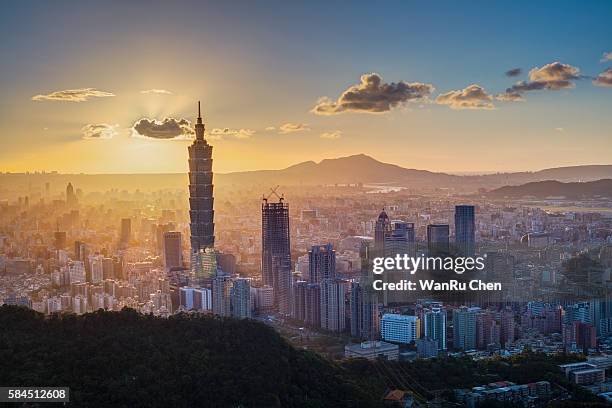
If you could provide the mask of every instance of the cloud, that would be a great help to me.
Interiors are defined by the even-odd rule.
[[[601,57],[600,62],[603,62],[612,61],[612,51],[610,52],[604,52],[602,55],[602,59]]]
[[[478,85],[472,84],[462,90],[455,90],[439,95],[436,99],[436,104],[446,105],[453,109],[494,109],[495,107],[492,102],[492,97],[486,93],[485,89]]]
[[[116,129],[119,125],[112,125],[104,123],[99,124],[87,124],[81,128],[82,136],[83,139],[95,140],[104,139],[110,139],[117,135]]]
[[[145,118],[143,118],[135,122],[132,128],[132,137],[139,137],[162,140],[180,140],[193,139],[194,131],[189,121],[185,119],[177,119],[170,117],[169,118],[165,118],[161,121]]]
[[[55,91],[48,94],[42,94],[36,95],[31,98],[34,101],[56,101],[79,102],[87,101],[91,97],[111,97],[116,96],[112,93],[98,90],[94,88],[81,88],[77,89]]]
[[[238,139],[247,139],[251,137],[255,134],[255,130],[249,129],[241,129],[219,128],[215,128],[208,132],[207,133],[207,138],[214,140],[219,140],[223,139],[227,137],[232,137]]]
[[[529,81],[520,81],[516,83],[511,87],[506,89],[505,93],[497,96],[498,100],[511,100],[518,101],[520,96],[525,92],[541,90],[557,90],[573,88],[574,84],[573,81],[581,78],[580,70],[576,67],[556,61],[545,65],[541,67],[536,67],[529,71]]]
[[[524,101],[524,99],[520,93],[509,89],[504,93],[502,93],[495,96],[496,99],[501,101],[510,102],[519,102]]]
[[[307,124],[299,123],[296,124],[292,123],[286,123],[284,124],[279,126],[279,134],[285,134],[298,132],[305,131],[309,131],[310,129]]]
[[[522,73],[522,69],[520,68],[514,68],[505,72],[505,75],[508,77],[514,77],[518,76]]]
[[[350,87],[342,93],[338,99],[334,101],[326,97],[319,99],[311,112],[321,115],[332,115],[347,112],[378,113],[387,112],[401,104],[410,101],[418,101],[426,99],[430,96],[434,89],[433,85],[415,82],[409,83],[402,81],[395,83],[384,83],[382,77],[375,73],[361,75],[359,84]]]
[[[593,84],[597,86],[612,87],[612,68],[608,68],[597,76],[592,82],[593,82]]]
[[[554,90],[561,89],[570,88],[574,86],[571,80],[580,79],[580,71],[579,69],[568,64],[564,64],[559,62],[554,62],[545,65],[540,68],[536,67],[529,72],[529,80],[535,83],[544,83],[546,89]]]
[[[564,132],[565,129],[562,127],[556,127],[558,128],[554,128],[554,130],[560,132]]]
[[[338,139],[341,137],[342,133],[342,131],[338,130],[334,130],[336,131],[326,132],[322,133],[320,136],[321,138],[326,139]]]
[[[164,89],[149,89],[147,90],[143,90],[139,92],[142,94],[164,94],[168,95],[172,94],[172,92]]]
[[[267,131],[274,131],[276,129],[275,126],[269,126],[264,129]]]

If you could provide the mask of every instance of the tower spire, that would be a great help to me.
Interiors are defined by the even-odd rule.
[[[201,115],[201,105],[199,100],[198,102],[198,115],[196,125],[195,124],[196,138],[198,140],[204,140],[204,133],[205,129]]]

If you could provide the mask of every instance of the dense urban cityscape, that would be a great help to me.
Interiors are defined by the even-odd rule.
[[[484,189],[468,194],[433,188],[425,190],[365,184],[333,185],[272,187],[261,196],[247,188],[222,189],[213,202],[212,148],[205,138],[205,126],[199,111],[189,155],[189,186],[181,190],[139,191],[86,191],[75,185],[35,184],[41,174],[33,174],[25,192],[18,196],[8,187],[0,186],[0,295],[4,304],[24,306],[44,314],[69,313],[80,315],[98,310],[121,311],[124,307],[161,317],[184,313],[258,320],[277,329],[297,347],[310,348],[333,359],[356,358],[410,361],[448,356],[468,356],[475,360],[516,356],[528,350],[553,355],[572,353],[586,356],[586,360],[560,365],[568,380],[612,401],[612,382],[606,379],[606,370],[612,367],[612,300],[610,274],[612,270],[612,198],[603,196],[581,201],[554,197],[545,200],[489,198]],[[378,256],[391,257],[397,254],[485,258],[481,279],[502,284],[504,290],[446,295],[421,293],[407,297],[406,293],[373,290],[372,259]],[[456,401],[472,407],[491,400],[537,405],[568,394],[543,378],[537,383],[519,384],[506,381],[454,391]],[[414,383],[406,389],[391,389],[385,399],[399,399],[408,404],[423,402]],[[390,281],[403,278],[397,270],[386,277]]]

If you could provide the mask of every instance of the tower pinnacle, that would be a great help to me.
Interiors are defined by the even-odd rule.
[[[205,128],[201,115],[201,108],[200,101],[198,101],[198,115],[197,122],[195,126],[196,136],[196,140],[204,140],[204,132]]]

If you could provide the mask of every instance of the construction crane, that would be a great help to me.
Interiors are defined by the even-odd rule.
[[[277,189],[281,186],[278,185],[273,188],[270,188],[270,193],[266,194],[268,195],[263,195],[262,199],[267,203],[269,198],[273,195],[274,195],[278,198],[279,202],[282,202],[284,199],[284,195],[280,195],[277,193]]]

